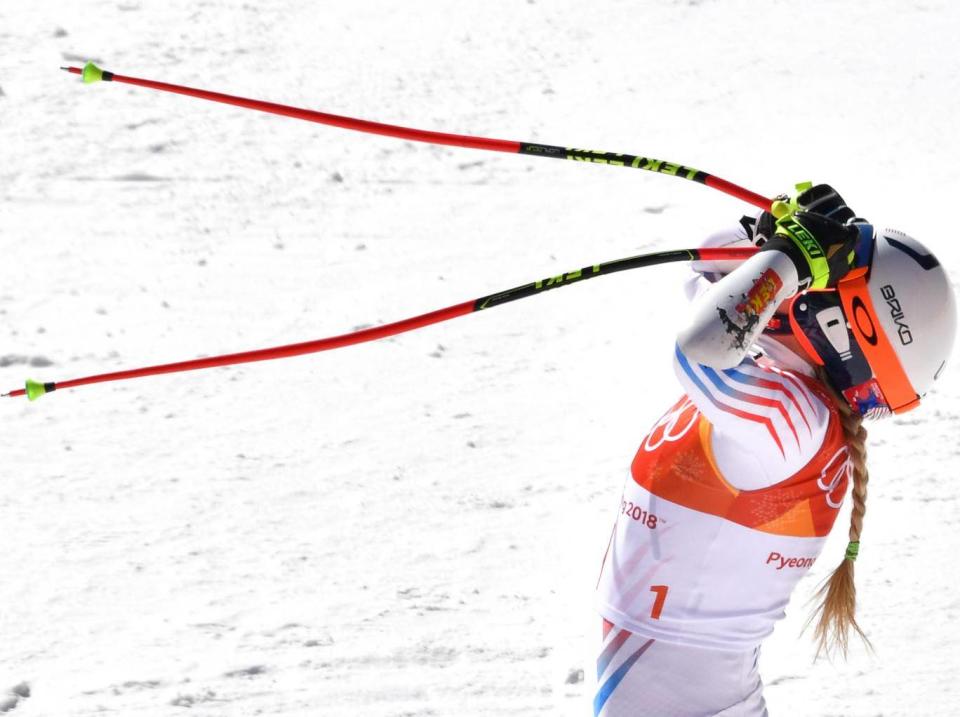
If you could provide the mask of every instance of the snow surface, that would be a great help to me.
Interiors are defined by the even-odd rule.
[[[119,85],[85,86],[56,67],[95,59],[106,69],[416,127],[650,155],[696,166],[770,195],[806,179],[833,182],[862,215],[905,229],[934,247],[955,278],[960,276],[960,248],[948,222],[959,182],[960,5],[946,2],[810,2],[558,0],[265,2],[115,0],[0,4],[0,389],[167,361],[311,339],[409,316],[602,260],[691,243],[740,215],[742,203],[691,183],[641,172],[399,142]],[[37,402],[3,400],[0,511],[0,710],[14,715],[589,715],[598,620],[591,607],[592,591],[629,461],[647,427],[679,393],[668,367],[685,268],[668,267],[622,274],[373,344],[295,359],[64,391]],[[877,654],[856,647],[846,662],[813,661],[804,601],[842,555],[845,531],[839,527],[762,654],[762,672],[772,715],[960,715],[957,572],[960,373],[955,363],[922,410],[871,428],[871,489],[859,574],[860,614]]]

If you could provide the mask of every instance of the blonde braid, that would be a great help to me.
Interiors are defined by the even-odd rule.
[[[859,635],[869,649],[873,646],[855,619],[856,599],[856,590],[854,578],[854,562],[858,554],[860,537],[862,532],[869,475],[866,464],[866,431],[862,424],[862,417],[854,413],[843,399],[829,385],[821,373],[820,378],[832,393],[841,414],[841,420],[853,467],[853,483],[851,494],[853,504],[849,532],[849,542],[844,559],[820,588],[814,598],[820,602],[813,612],[807,624],[817,619],[813,637],[817,644],[817,657],[837,649],[846,657],[848,648],[848,639],[851,628]]]

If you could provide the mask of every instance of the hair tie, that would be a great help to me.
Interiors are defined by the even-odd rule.
[[[850,541],[846,549],[845,559],[853,561],[857,559],[859,551],[859,541]]]

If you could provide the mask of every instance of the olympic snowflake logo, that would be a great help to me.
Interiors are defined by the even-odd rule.
[[[845,445],[836,451],[824,467],[818,480],[818,486],[825,494],[826,503],[832,508],[839,509],[842,503],[847,483],[853,476],[853,463],[850,457],[848,447]],[[839,495],[835,497],[833,493],[840,487]]]

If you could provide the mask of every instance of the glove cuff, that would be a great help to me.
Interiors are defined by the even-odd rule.
[[[775,239],[764,245],[761,250],[770,249],[780,250],[790,256],[797,269],[801,288],[822,289],[828,286],[831,273],[829,263],[819,242],[809,231],[792,216],[787,216],[779,219]]]

